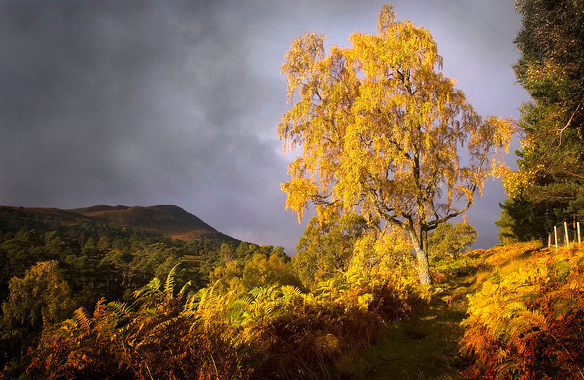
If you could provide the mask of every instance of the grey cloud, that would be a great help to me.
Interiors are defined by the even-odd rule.
[[[225,233],[266,244],[284,245],[290,253],[302,230],[293,214],[284,209],[285,198],[278,185],[287,178],[286,165],[274,126],[285,109],[285,80],[278,71],[293,37],[312,30],[327,34],[329,42],[347,46],[349,34],[356,31],[375,32],[377,15],[384,1],[234,0],[179,0],[170,2],[101,0],[59,1],[12,0],[0,3],[0,198],[0,204],[77,207],[100,203],[138,205],[173,203],[183,207]],[[448,75],[458,78],[460,85],[480,112],[507,114],[520,104],[509,65],[515,61],[517,54],[511,42],[519,21],[507,2],[395,0],[399,18],[407,18],[430,29],[438,41]],[[477,206],[474,216],[497,205]],[[493,232],[492,219],[480,227]]]

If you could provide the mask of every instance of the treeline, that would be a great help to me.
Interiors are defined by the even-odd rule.
[[[427,289],[418,285],[412,260],[396,261],[390,256],[366,257],[363,251],[349,253],[346,270],[333,273],[312,292],[308,292],[282,248],[262,247],[244,242],[236,246],[220,244],[216,250],[203,251],[211,242],[174,243],[168,247],[164,242],[134,235],[116,241],[126,244],[115,248],[105,244],[105,239],[88,238],[79,251],[62,249],[57,256],[45,256],[49,242],[62,241],[61,248],[72,242],[54,232],[23,231],[4,235],[5,254],[15,254],[9,248],[21,243],[22,251],[32,250],[40,261],[25,269],[22,276],[11,278],[8,283],[8,295],[2,306],[2,347],[7,364],[2,373],[5,378],[100,379],[201,378],[301,378],[323,375],[329,371],[348,374],[355,370],[351,362],[358,349],[374,342],[378,330],[384,323],[406,317],[413,307],[428,298]],[[204,259],[199,266],[184,260],[185,252],[201,254]],[[111,267],[111,252],[120,252],[126,259]],[[151,274],[150,280],[134,286],[147,273]],[[113,281],[118,285],[117,293],[108,293]],[[86,265],[71,265],[77,262],[92,263],[96,266]],[[188,251],[189,245],[200,249]],[[125,252],[124,247],[138,250]],[[202,286],[192,279],[201,279]]]
[[[130,286],[136,287],[144,284],[155,274],[167,273],[177,262],[185,261],[184,254],[198,254],[199,250],[211,251],[218,248],[216,242],[197,242],[195,246],[168,241],[158,237],[112,230],[96,231],[94,235],[89,232],[74,237],[66,231],[55,231],[41,232],[36,230],[22,229],[14,233],[0,233],[0,254],[4,262],[0,274],[2,300],[7,298],[8,284],[11,277],[22,277],[27,269],[40,261],[54,260],[59,262],[59,268],[64,274],[81,304],[91,303],[103,296],[108,295],[117,299],[124,297],[124,291]],[[194,276],[194,263],[187,263],[183,266],[185,271],[190,270],[190,277]]]

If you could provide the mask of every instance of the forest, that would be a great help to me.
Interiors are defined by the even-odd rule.
[[[430,31],[398,18],[390,3],[380,10],[377,34],[353,33],[346,48],[335,45],[326,50],[324,35],[308,33],[293,40],[280,71],[286,76],[289,108],[276,127],[286,150],[297,156],[289,165],[290,179],[280,185],[287,196],[286,206],[303,219],[308,209],[314,210],[291,258],[282,248],[243,242],[222,234],[176,206],[155,206],[129,215],[125,206],[73,210],[0,208],[0,366],[2,379],[519,379],[584,379],[584,249],[577,238],[559,247],[549,243],[554,226],[578,223],[584,215],[584,3],[578,1],[516,0],[516,9],[523,19],[515,43],[521,55],[513,70],[532,100],[521,107],[521,120],[480,117],[442,70],[442,59]],[[478,234],[464,216],[490,177],[501,177],[508,197],[497,222],[500,244],[490,249],[470,250]],[[515,171],[503,162],[513,135],[522,138]]]

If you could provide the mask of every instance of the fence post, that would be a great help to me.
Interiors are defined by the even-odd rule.
[[[552,239],[551,237],[551,233],[552,232],[548,233],[548,244],[547,246],[548,248],[551,247],[551,243]]]
[[[568,230],[567,226],[567,222],[564,222],[565,235],[566,243],[567,248],[569,248],[570,244]]]
[[[556,250],[558,247],[558,241],[557,230],[557,226],[554,226],[554,231],[555,245]]]
[[[581,236],[580,227],[580,223],[578,220],[577,225],[577,232],[578,242],[580,245],[581,241]]]

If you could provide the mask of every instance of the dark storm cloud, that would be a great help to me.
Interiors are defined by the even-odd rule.
[[[328,42],[346,46],[349,34],[355,31],[375,32],[377,15],[384,1],[284,1],[276,0],[220,1],[144,1],[140,0],[40,1],[21,0],[0,2],[0,204],[31,206],[77,207],[100,203],[139,205],[173,203],[183,207],[225,233],[261,243],[284,245],[290,252],[301,231],[293,214],[284,210],[285,196],[279,191],[279,183],[286,180],[286,162],[274,128],[285,109],[285,81],[278,72],[286,51],[293,37],[312,31],[328,34]],[[446,75],[455,77],[479,112],[507,115],[521,102],[512,88],[512,72],[508,66],[517,59],[511,42],[519,21],[508,2],[442,1],[394,1],[399,18],[407,18],[430,29],[444,54]]]
[[[258,104],[270,87],[262,83],[249,66],[245,20],[218,2],[181,2],[101,1],[16,1],[0,4],[0,134],[0,204],[74,207],[96,203],[137,204],[177,203],[226,232],[237,230],[247,238],[261,238],[262,233],[252,236],[251,229],[273,228],[274,222],[286,224],[295,219],[283,211],[283,197],[277,184],[285,178],[285,163],[274,147],[274,119],[262,122],[254,114],[262,114]],[[269,209],[281,211],[274,218]],[[271,143],[264,137],[272,133]]]
[[[209,33],[209,12],[181,24],[181,29],[158,7],[144,8],[142,2],[122,2],[125,6],[119,7],[99,1],[71,9],[68,3],[48,6],[28,3],[9,3],[1,13],[5,30],[1,60],[2,74],[2,130],[10,139],[4,148],[9,148],[21,159],[9,174],[26,175],[22,165],[49,165],[45,158],[56,157],[60,163],[80,167],[89,169],[92,163],[110,167],[110,174],[123,181],[128,173],[116,173],[119,162],[133,165],[132,159],[144,154],[141,164],[156,163],[158,158],[168,159],[168,150],[199,148],[202,160],[214,151],[235,116],[243,106],[243,102],[232,102],[234,89],[249,85],[246,68],[240,66],[237,41],[219,32]],[[192,165],[180,158],[173,164]],[[173,9],[173,15],[179,17],[181,9]],[[54,172],[46,175],[64,172],[55,165]],[[33,170],[30,174],[43,174]],[[80,165],[80,158],[86,165]]]

